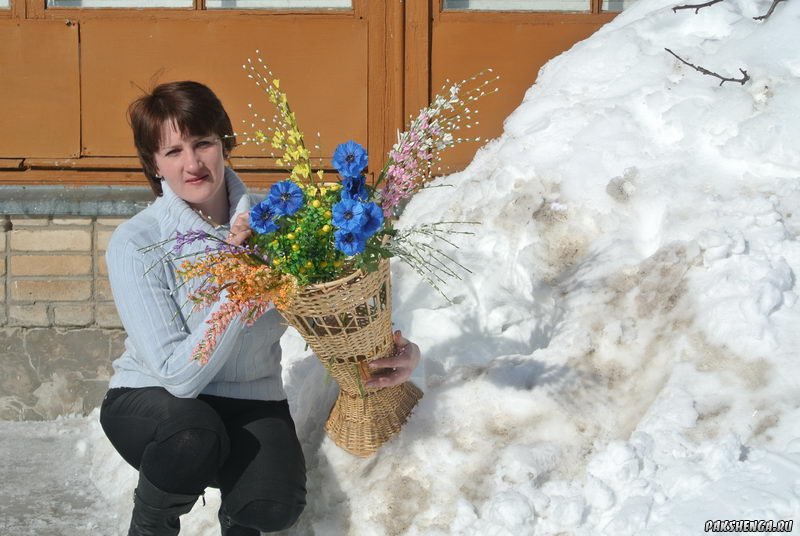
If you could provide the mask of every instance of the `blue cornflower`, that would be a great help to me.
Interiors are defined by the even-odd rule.
[[[365,250],[366,244],[366,238],[357,232],[353,232],[342,229],[338,229],[334,234],[335,242],[335,247],[346,255],[351,256],[359,254]]]
[[[266,200],[275,215],[280,216],[286,215],[290,216],[299,210],[303,203],[303,193],[299,186],[290,180],[287,179],[273,185]]]
[[[271,233],[277,230],[278,226],[276,222],[277,217],[268,199],[266,199],[253,207],[250,212],[250,226],[256,233],[263,234]]]
[[[345,177],[342,181],[342,199],[352,199],[364,202],[366,202],[369,196],[369,193],[366,187],[364,174],[357,177]]]
[[[367,238],[371,236],[383,226],[384,220],[383,211],[380,206],[375,203],[368,203],[364,205],[365,221],[363,226],[361,232]]]
[[[332,209],[332,222],[337,228],[351,231],[360,232],[366,222],[366,216],[365,209],[366,205],[358,201],[349,199],[344,199],[334,205]]]
[[[333,165],[342,176],[354,178],[359,176],[366,167],[368,162],[368,156],[366,151],[361,145],[352,140],[345,143],[338,145],[334,153],[332,161]]]

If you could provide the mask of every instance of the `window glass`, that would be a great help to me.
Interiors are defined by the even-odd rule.
[[[602,11],[620,12],[629,7],[636,1],[634,0],[602,0]]]
[[[147,8],[153,8],[157,7],[162,8],[166,7],[173,8],[184,8],[193,6],[193,0],[47,0],[47,7],[97,8],[128,8],[132,7]]]
[[[352,7],[352,0],[206,0],[206,8],[209,9],[348,9]]]
[[[589,12],[591,8],[591,4],[590,0],[445,0],[444,5],[444,10],[473,10],[496,11],[583,11]],[[623,0],[612,0],[615,1],[625,1]]]
[[[9,6],[9,1],[7,0],[0,0],[0,9],[8,8]]]

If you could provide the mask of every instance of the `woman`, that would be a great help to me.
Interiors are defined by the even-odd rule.
[[[251,235],[248,222],[250,203],[244,183],[224,164],[235,144],[231,123],[220,101],[207,86],[189,81],[163,84],[130,105],[129,116],[139,159],[157,199],[147,208],[118,227],[110,241],[106,255],[110,282],[118,312],[128,336],[122,356],[113,363],[115,371],[101,409],[101,424],[110,441],[125,460],[139,470],[129,535],[178,535],[179,516],[188,512],[207,486],[220,487],[222,498],[219,514],[222,535],[251,535],[284,529],[296,522],[305,505],[305,461],[282,387],[280,338],[285,329],[277,312],[271,309],[250,327],[236,319],[220,338],[206,366],[191,361],[191,352],[203,335],[206,320],[221,304],[185,316],[188,288],[176,279],[175,267],[159,248],[141,250],[174,237],[176,231],[203,230],[238,246]],[[420,358],[419,349],[396,332],[395,343],[402,351],[395,357],[374,361],[375,368],[397,369],[372,380],[367,386],[386,387],[407,381]],[[206,244],[195,243],[181,253],[201,252]]]

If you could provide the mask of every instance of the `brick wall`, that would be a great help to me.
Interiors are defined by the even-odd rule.
[[[111,232],[125,219],[92,217],[5,216],[0,237],[0,358],[0,420],[25,420],[50,419],[63,414],[89,411],[98,405],[106,388],[111,371],[110,362],[121,353],[124,334],[117,316],[108,282],[104,254]]]

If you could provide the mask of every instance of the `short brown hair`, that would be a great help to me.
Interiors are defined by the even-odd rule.
[[[132,102],[128,109],[128,118],[133,131],[134,141],[139,159],[149,183],[157,197],[162,195],[161,179],[157,175],[155,160],[155,154],[161,147],[163,125],[168,121],[173,122],[183,135],[201,136],[218,135],[221,139],[226,159],[235,145],[235,139],[230,119],[218,97],[205,85],[192,81],[180,81],[160,84],[148,94],[144,95]]]

